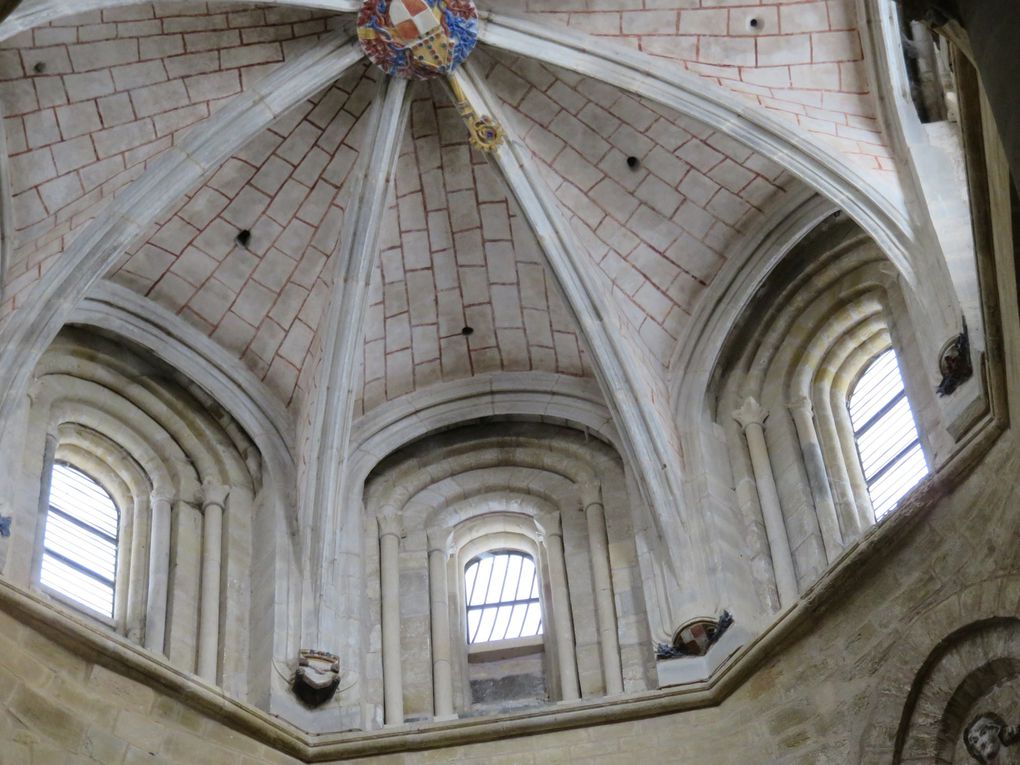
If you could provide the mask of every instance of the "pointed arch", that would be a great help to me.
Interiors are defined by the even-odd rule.
[[[81,233],[44,276],[30,302],[10,315],[0,334],[0,426],[9,423],[36,361],[87,291],[161,212],[174,203],[188,189],[291,107],[334,80],[363,57],[359,44],[345,35],[330,35],[308,52],[274,70],[250,90],[234,98],[177,146],[171,148],[92,222]]]

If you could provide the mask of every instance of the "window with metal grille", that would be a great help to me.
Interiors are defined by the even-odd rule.
[[[928,474],[928,467],[921,447],[913,413],[907,398],[897,358],[893,348],[881,354],[869,365],[851,393],[848,405],[858,452],[877,521],[892,510],[906,493]]]
[[[465,568],[465,583],[468,643],[473,644],[541,635],[543,631],[539,583],[535,564],[532,556],[516,551],[496,551],[483,554],[471,560]]]
[[[119,534],[119,512],[109,493],[94,479],[68,464],[58,463],[53,466],[44,535],[40,582],[45,588],[64,597],[86,609],[107,618],[113,617]]]

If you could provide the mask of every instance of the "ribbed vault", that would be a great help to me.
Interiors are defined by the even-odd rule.
[[[347,489],[345,459],[354,421],[391,402],[482,375],[542,374],[598,380],[628,464],[675,561],[700,569],[698,542],[680,500],[682,450],[668,403],[672,358],[705,292],[723,266],[804,184],[834,199],[885,249],[910,282],[910,235],[904,212],[878,191],[897,184],[874,114],[874,95],[862,69],[859,31],[849,0],[803,4],[795,22],[788,3],[734,9],[731,3],[656,3],[657,10],[630,11],[607,2],[574,11],[544,3],[481,3],[480,47],[458,76],[472,107],[502,123],[507,141],[488,157],[472,147],[445,85],[393,82],[365,62],[350,32],[357,3],[347,0],[265,3],[146,4],[84,0],[69,17],[54,0],[27,0],[0,28],[0,102],[4,110],[15,238],[4,276],[0,331],[0,424],[10,417],[36,361],[78,304],[104,277],[161,306],[236,357],[277,395],[297,433],[300,511],[321,533],[304,539],[319,596],[335,576],[337,532],[349,521],[334,505]],[[752,9],[763,28],[748,26]]]

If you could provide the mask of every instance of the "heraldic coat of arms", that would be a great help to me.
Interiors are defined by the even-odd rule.
[[[476,8],[471,0],[366,0],[360,12],[358,20],[358,34],[363,48],[372,62],[390,75],[407,79],[429,79],[449,74],[464,61],[477,42],[478,20]]]

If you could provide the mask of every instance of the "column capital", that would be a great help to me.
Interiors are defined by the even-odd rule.
[[[401,519],[395,515],[381,515],[377,517],[379,529],[379,534],[380,538],[390,535],[399,538],[403,537],[403,529]]]
[[[202,487],[202,507],[203,511],[210,506],[218,506],[221,510],[226,510],[226,501],[230,491],[229,486],[209,481],[205,481]]]
[[[150,504],[162,501],[172,503],[175,498],[175,493],[171,487],[157,485],[153,487],[150,493]]]
[[[763,425],[769,414],[768,410],[762,407],[753,397],[749,396],[744,399],[741,406],[731,414],[734,418],[745,430],[752,424]]]
[[[603,506],[603,497],[601,484],[593,475],[588,483],[580,483],[581,505],[581,509],[586,511],[589,506],[596,505]]]
[[[427,530],[427,535],[428,553],[439,552],[445,555],[449,556],[450,534],[449,529],[443,528],[434,528]]]
[[[540,530],[544,535],[551,536],[558,536],[562,537],[562,526],[561,517],[559,512],[541,513],[536,519],[538,523]]]

